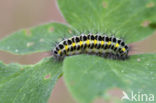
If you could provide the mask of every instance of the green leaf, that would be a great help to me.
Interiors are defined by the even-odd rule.
[[[54,47],[56,42],[60,41],[63,37],[67,37],[66,35],[70,33],[67,31],[71,30],[65,25],[56,23],[50,23],[48,24],[42,25],[28,29],[24,29],[14,33],[5,38],[0,41],[0,50],[4,50],[5,51],[17,54],[27,54],[37,52],[49,51]]]
[[[144,39],[146,37],[152,34],[156,29],[155,24],[156,26],[156,1],[154,0],[58,0],[58,2],[59,6],[65,17],[65,18],[70,25],[74,27],[79,31],[83,32],[87,31],[92,32],[102,32],[111,33],[107,35],[109,35],[113,33],[118,37],[124,37],[128,43]]]
[[[49,58],[47,58],[37,63],[39,64],[23,66],[18,64],[13,64],[5,65],[2,63],[0,63],[0,103],[46,103],[51,93],[51,91],[54,86],[56,81],[60,76],[62,74],[62,70],[61,67],[62,63],[58,63],[53,60]]]
[[[73,96],[81,103],[89,103],[95,99],[95,98],[100,96],[103,97],[108,94],[105,93],[112,88],[116,88],[114,87],[120,88],[126,92],[127,93],[131,93],[132,91],[138,94],[138,92],[142,93],[146,93],[147,95],[151,94],[156,95],[156,60],[156,54],[147,54],[145,55],[135,55],[130,57],[130,59],[124,61],[116,60],[103,59],[103,58],[95,56],[90,56],[86,55],[76,56],[70,57],[65,59],[64,64],[64,76],[66,84]]]

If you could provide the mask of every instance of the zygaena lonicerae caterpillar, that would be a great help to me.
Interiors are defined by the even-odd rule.
[[[56,47],[52,50],[52,54],[55,59],[58,60],[63,60],[66,56],[70,56],[80,54],[87,54],[96,55],[107,58],[118,59],[124,60],[128,58],[128,50],[129,52],[128,45],[121,39],[117,38],[113,36],[102,35],[98,34],[93,34],[89,33],[91,34],[82,34],[79,36],[74,36],[70,38],[66,39],[65,39],[57,44],[56,43]]]

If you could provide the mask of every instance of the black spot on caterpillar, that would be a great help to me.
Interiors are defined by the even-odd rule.
[[[127,44],[121,39],[117,38],[113,36],[102,35],[98,34],[91,34],[91,33],[86,35],[84,34],[79,35],[81,36],[74,36],[70,38],[66,39],[65,39],[57,44],[56,43],[56,47],[52,50],[52,54],[55,59],[58,60],[63,60],[66,56],[70,56],[74,55],[83,54],[97,55],[106,58],[117,59],[124,60],[128,58],[128,53],[129,49]]]

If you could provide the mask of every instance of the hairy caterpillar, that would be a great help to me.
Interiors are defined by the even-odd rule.
[[[74,36],[70,38],[66,39],[65,39],[57,44],[56,43],[56,47],[52,50],[52,54],[55,59],[58,60],[62,60],[67,56],[69,56],[79,54],[87,54],[96,55],[107,58],[118,59],[124,60],[128,58],[128,50],[129,52],[128,45],[121,39],[117,38],[113,36],[110,36],[110,37],[106,35],[94,34],[88,33],[90,34],[82,34],[79,36]]]

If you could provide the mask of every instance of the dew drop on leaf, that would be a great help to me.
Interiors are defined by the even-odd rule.
[[[25,45],[28,47],[35,45],[34,44],[34,42],[29,42]]]
[[[122,74],[124,71],[125,70],[121,70]]]
[[[142,60],[139,58],[136,60],[139,62]]]
[[[45,41],[42,37],[40,40],[40,42],[44,42]]]
[[[152,77],[152,81],[153,80],[156,78]]]
[[[18,52],[20,50],[16,49],[15,52]]]
[[[154,72],[150,72],[151,76],[153,73]]]

